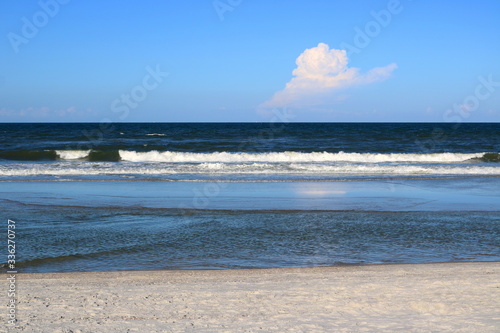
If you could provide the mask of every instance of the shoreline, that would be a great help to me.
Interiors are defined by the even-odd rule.
[[[383,266],[432,265],[477,264],[500,264],[500,261],[444,261],[442,262],[424,262],[410,263],[412,262],[393,263],[349,264],[345,264],[326,266],[283,267],[269,268],[208,268],[162,269],[140,270],[128,269],[130,270],[114,270],[92,271],[57,272],[29,272],[25,273],[17,271],[17,276],[25,276],[31,278],[35,278],[39,275],[47,275],[40,278],[56,278],[57,275],[72,275],[87,274],[91,275],[120,273],[127,274],[140,274],[145,273],[160,274],[168,272],[178,273],[185,272],[223,272],[232,271],[236,272],[241,271],[245,272],[258,271],[269,271],[279,273],[277,272],[287,270],[285,271],[320,270],[325,270],[349,268],[359,268],[377,266]],[[7,271],[4,272],[6,275]]]
[[[147,331],[151,332],[290,331],[340,332],[375,331],[395,332],[400,331],[418,332],[429,330],[464,332],[496,332],[500,327],[500,313],[496,302],[500,297],[500,262],[446,262],[448,263],[387,264],[293,268],[214,270],[113,271],[101,272],[53,273],[18,273],[18,328],[26,332],[48,331],[55,332],[100,332]]]

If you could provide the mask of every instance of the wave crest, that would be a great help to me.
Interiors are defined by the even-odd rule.
[[[121,150],[119,152],[120,157],[123,161],[136,162],[167,162],[174,163],[178,162],[205,163],[250,163],[254,162],[277,163],[335,162],[366,163],[388,163],[392,162],[399,163],[403,162],[438,163],[445,163],[464,162],[476,158],[480,158],[489,153],[447,153],[425,154],[404,154],[346,153],[341,151],[337,153],[321,152],[304,153],[296,152],[246,153],[231,153],[227,152],[199,153],[176,152],[168,151],[163,152],[155,151],[141,152]]]
[[[56,153],[60,159],[69,160],[78,159],[82,159],[88,157],[91,151],[92,150],[56,150]]]

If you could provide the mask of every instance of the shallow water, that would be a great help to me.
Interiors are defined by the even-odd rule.
[[[388,183],[376,181],[266,183],[114,182],[42,182],[4,183],[1,202],[2,215],[16,221],[18,269],[25,272],[87,271],[141,269],[196,269],[292,267],[355,264],[461,261],[500,261],[500,213],[498,209],[499,187],[498,179],[464,179],[460,180],[434,179]]]

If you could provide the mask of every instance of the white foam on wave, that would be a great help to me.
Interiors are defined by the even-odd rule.
[[[224,163],[247,163],[256,162],[279,163],[322,162],[343,162],[362,163],[407,162],[418,162],[427,163],[431,162],[444,163],[463,162],[473,158],[481,158],[485,153],[447,153],[425,154],[384,154],[362,153],[350,153],[340,152],[336,153],[320,152],[305,153],[295,152],[248,153],[233,153],[225,152],[203,153],[173,152],[169,151],[161,152],[157,151],[141,152],[120,150],[119,153],[122,160],[132,162],[165,162],[176,163],[180,162],[205,163],[217,162]]]
[[[91,150],[56,150],[56,153],[60,159],[69,160],[79,159],[87,157],[90,154]]]
[[[320,174],[365,175],[388,175],[392,174],[405,175],[428,175],[432,174],[441,175],[500,175],[500,167],[470,166],[438,165],[403,164],[399,165],[363,164],[339,163],[326,164],[324,163],[278,163],[274,164],[262,163],[242,164],[204,163],[197,165],[190,165],[189,170],[194,173],[233,174],[258,173],[277,174],[312,174],[316,175]]]
[[[58,163],[38,164],[10,164],[6,166],[0,166],[0,176],[6,177],[13,176],[37,176],[46,175],[61,176],[84,175],[150,175],[197,174],[226,175],[251,174],[284,175],[290,174],[319,175],[341,175],[345,176],[354,175],[500,175],[500,167],[469,165],[440,164],[436,165],[412,164],[388,165],[375,164],[329,163],[235,163],[228,164],[224,163],[179,164],[181,163],[150,164],[136,163],[138,164],[97,162],[93,163],[85,162],[62,162]]]
[[[146,134],[146,136],[166,136],[166,134],[154,133],[149,133],[151,134]]]

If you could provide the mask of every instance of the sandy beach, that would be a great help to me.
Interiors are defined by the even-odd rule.
[[[500,298],[500,262],[480,263],[404,264],[282,269],[146,271],[71,273],[17,274],[17,327],[3,326],[10,331],[37,332],[268,332],[447,332],[498,332],[500,328],[500,311],[497,303]]]

